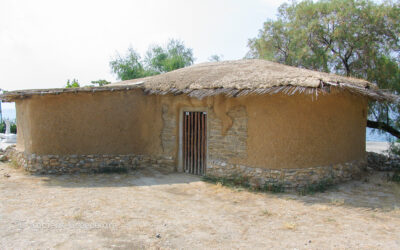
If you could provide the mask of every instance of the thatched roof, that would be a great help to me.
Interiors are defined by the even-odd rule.
[[[326,82],[337,82],[353,84],[360,87],[366,87],[372,85],[364,80],[343,77],[336,75],[298,68],[285,65],[264,60],[252,59],[254,60],[244,60],[204,63],[199,64],[158,75],[145,78],[123,81],[112,84],[113,86],[134,84],[143,81],[144,88],[151,89],[167,90],[173,88],[182,90],[185,89],[215,89],[220,88],[243,89],[255,89],[268,88],[276,86],[285,86],[289,85],[307,87],[318,87],[321,81]]]
[[[345,89],[354,93],[364,95],[376,100],[398,102],[398,96],[389,93],[378,89],[376,85],[364,80],[298,68],[280,64],[264,60],[253,59],[251,60],[244,60],[204,63],[199,64],[162,74],[149,77],[124,81],[115,83],[101,87],[88,87],[68,89],[56,89],[34,90],[14,91],[3,94],[0,98],[5,101],[12,101],[19,98],[24,98],[33,95],[56,94],[71,92],[123,91],[139,88],[143,89],[147,94],[186,94],[192,97],[200,98],[221,94],[233,97],[251,94],[271,94],[282,92],[291,95],[298,93],[316,94],[329,92],[331,87],[336,88]]]

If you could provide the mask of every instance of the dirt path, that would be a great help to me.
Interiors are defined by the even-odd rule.
[[[223,249],[240,248],[254,249],[269,248],[326,249],[363,248],[372,249],[380,248],[395,249],[400,247],[400,185],[386,182],[381,174],[375,174],[368,178],[368,182],[354,181],[339,186],[329,192],[308,196],[299,196],[292,194],[277,195],[236,190],[202,182],[196,177],[183,174],[173,174],[167,175],[151,170],[143,170],[126,175],[109,174],[70,176],[31,176],[2,163],[0,169],[0,249],[39,249],[47,248],[70,249],[101,249],[112,248],[119,249],[162,248],[196,249],[213,248]],[[3,177],[6,172],[11,177]]]

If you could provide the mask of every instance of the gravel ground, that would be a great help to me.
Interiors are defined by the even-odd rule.
[[[70,175],[54,176],[33,176],[5,164],[0,164],[0,249],[142,249],[208,249],[212,248],[223,249],[241,248],[252,249],[280,248],[315,249],[400,249],[400,185],[386,181],[385,173],[375,173],[358,181],[353,181],[339,185],[328,192],[305,196],[293,194],[254,193],[242,190],[237,190],[203,182],[195,176],[183,174],[164,174],[154,170],[141,170],[127,174]]]

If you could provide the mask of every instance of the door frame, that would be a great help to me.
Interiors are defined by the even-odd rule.
[[[177,167],[178,172],[184,172],[183,167],[183,158],[182,160],[183,154],[183,113],[186,112],[206,112],[206,127],[207,125],[206,132],[206,139],[205,137],[206,145],[206,159],[205,163],[204,174],[206,174],[207,170],[208,154],[208,150],[209,130],[210,132],[209,123],[209,109],[206,107],[183,107],[179,109],[179,140],[178,161],[178,169]]]

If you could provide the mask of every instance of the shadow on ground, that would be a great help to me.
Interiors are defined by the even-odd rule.
[[[117,187],[140,186],[150,186],[159,185],[180,184],[200,181],[202,177],[181,173],[172,173],[164,172],[149,168],[145,168],[123,173],[108,173],[86,174],[75,174],[53,175],[33,175],[32,178],[39,178],[46,186],[55,186],[73,188],[100,187]]]
[[[391,211],[400,209],[400,184],[388,180],[387,173],[383,172],[373,172],[363,177],[359,180],[354,180],[335,185],[326,191],[307,195],[287,194],[283,195],[287,198],[297,200],[302,202],[306,205],[323,204],[341,206],[345,206],[371,210]]]
[[[388,181],[385,172],[374,172],[359,180],[355,180],[333,186],[328,191],[305,195],[300,195],[296,193],[259,193],[263,195],[274,198],[299,201],[307,206],[311,206],[317,204],[354,207],[369,210],[375,210],[388,211],[400,209],[400,184]],[[178,184],[188,184],[202,181],[200,176],[178,173],[167,173],[151,168],[144,168],[126,173],[76,174],[52,175],[37,175],[21,174],[20,178],[32,180],[40,185],[51,187],[76,188],[120,187],[149,186],[156,186]],[[247,190],[232,188],[236,191],[243,192],[252,192]],[[182,190],[190,188],[190,186],[181,186]],[[208,192],[208,188],[204,187],[204,192]],[[206,183],[211,187],[216,185]],[[180,187],[175,185],[175,189]]]

